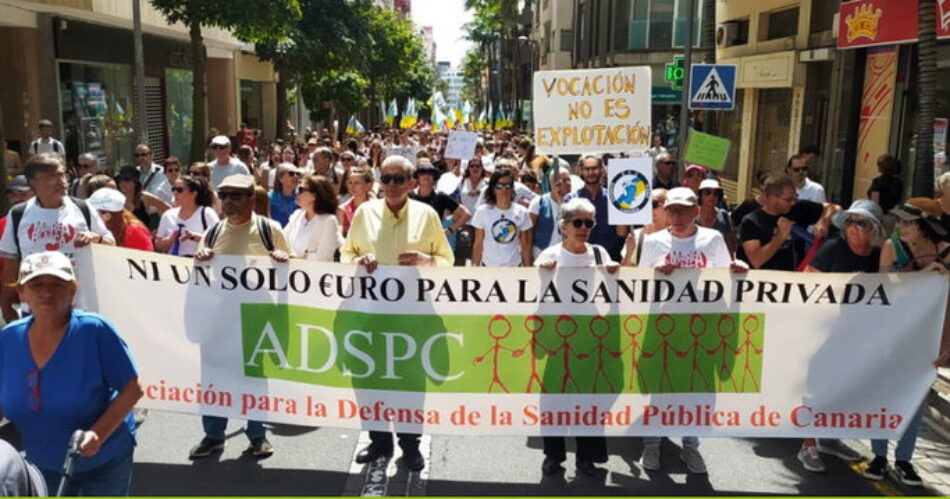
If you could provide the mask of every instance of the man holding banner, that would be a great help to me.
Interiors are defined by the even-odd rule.
[[[440,219],[433,209],[424,203],[408,198],[412,188],[413,164],[403,156],[389,156],[382,163],[380,181],[383,198],[366,202],[357,209],[344,245],[341,249],[341,262],[361,265],[369,272],[374,272],[378,265],[439,266],[453,266],[454,255],[444,233]],[[392,434],[381,431],[370,431],[371,444],[358,453],[355,460],[361,464],[393,455]],[[403,461],[411,471],[420,471],[425,467],[425,461],[419,450],[419,434],[398,433],[399,444],[403,452]]]

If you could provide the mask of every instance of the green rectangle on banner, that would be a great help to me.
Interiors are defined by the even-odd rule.
[[[732,142],[728,139],[700,132],[690,129],[686,147],[686,154],[684,160],[688,163],[694,163],[714,170],[721,171],[724,167]]]

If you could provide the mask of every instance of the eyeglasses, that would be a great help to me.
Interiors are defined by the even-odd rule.
[[[513,187],[513,183],[511,182],[499,182],[493,187],[496,189],[505,189],[503,190],[512,189]]]
[[[797,173],[807,173],[809,169],[807,166],[805,167],[796,167],[790,168],[791,171]]]
[[[351,157],[345,157],[341,158],[341,161],[347,162],[351,161],[355,161],[355,158]]]
[[[468,166],[468,168],[482,168],[482,165],[480,164],[474,164],[470,163]]]
[[[36,412],[40,410],[40,402],[41,398],[39,374],[39,369],[34,369],[27,374],[27,387],[29,391],[27,398],[27,404],[28,410]]]
[[[134,153],[134,157],[137,158],[150,156],[151,154],[150,152],[146,152],[144,153]]]
[[[298,186],[296,189],[296,194],[307,193],[311,191],[307,188],[306,187]]]
[[[212,144],[210,148],[213,150],[224,149],[228,148],[229,146],[220,145],[216,144]]]
[[[79,163],[78,166],[81,168],[93,168],[97,166],[96,164],[83,163]]]
[[[857,218],[849,218],[845,220],[845,226],[855,226],[863,230],[870,230],[872,227],[872,223],[868,220],[861,219]]]
[[[676,164],[676,161],[669,160],[667,161],[658,161],[657,164],[661,164],[674,165]]]
[[[185,192],[186,189],[183,187],[172,187],[171,190],[175,193],[181,193]]]
[[[705,195],[711,195],[718,196],[719,192],[715,190],[711,189],[704,189],[699,191],[700,196]]]
[[[297,171],[286,171],[285,170],[284,175],[294,176],[292,177],[297,177],[301,175],[301,173]]]
[[[392,184],[401,185],[406,182],[407,178],[404,174],[384,174],[380,176],[380,183],[385,184]]]
[[[231,199],[238,200],[249,197],[252,194],[245,192],[236,192],[220,191],[217,196],[222,200],[226,200]]]
[[[578,229],[582,227],[585,227],[589,229],[595,227],[595,221],[592,219],[575,219],[570,222],[573,227]]]

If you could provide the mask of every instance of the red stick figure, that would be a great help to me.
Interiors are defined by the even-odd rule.
[[[524,324],[524,328],[530,335],[528,342],[525,346],[512,352],[512,357],[518,357],[523,354],[527,349],[530,353],[530,375],[526,389],[526,393],[531,393],[532,389],[532,384],[536,381],[541,393],[547,393],[539,376],[536,363],[538,348],[540,346],[543,352],[549,350],[538,340],[537,336],[542,330],[544,326],[544,319],[538,315],[530,315],[525,317]]]
[[[629,388],[633,390],[634,386],[635,376],[639,379],[639,385],[642,392],[649,392],[643,373],[638,363],[638,355],[642,354],[644,358],[652,358],[654,354],[644,351],[637,337],[642,334],[645,328],[645,323],[639,315],[629,315],[622,324],[624,334],[628,336],[631,340],[629,345],[621,350],[610,352],[611,356],[615,358],[619,357],[629,349],[632,350],[631,355],[631,372]],[[636,329],[630,328],[630,323],[633,319],[637,322]]]
[[[706,391],[711,391],[710,383],[706,378],[701,369],[698,360],[698,356],[700,347],[706,350],[710,349],[699,340],[707,331],[707,324],[705,318],[699,314],[693,314],[690,319],[689,330],[693,340],[690,346],[685,350],[676,352],[676,357],[683,358],[692,350],[691,363],[690,386],[689,388],[691,392],[695,391],[695,380],[697,373],[703,382]]]
[[[674,391],[668,365],[670,360],[669,356],[670,350],[676,352],[669,340],[670,335],[675,331],[675,319],[669,314],[661,314],[656,318],[655,327],[661,338],[661,342],[651,354],[655,354],[662,351],[662,369],[657,392],[663,393],[663,383],[665,379],[671,393]],[[668,327],[661,326],[661,322],[665,319],[667,321]]]
[[[559,351],[563,350],[562,358],[564,371],[560,393],[567,393],[567,388],[568,382],[572,382],[577,392],[581,392],[579,386],[571,373],[570,364],[572,355],[577,358],[580,358],[575,352],[569,340],[569,339],[575,335],[578,327],[576,322],[572,317],[564,315],[560,315],[555,323],[555,331],[561,339],[561,343],[553,350],[548,350],[548,354],[553,356]],[[561,324],[568,323],[568,329],[562,331]]]
[[[751,370],[750,363],[751,350],[757,355],[763,354],[763,349],[757,349],[752,341],[752,336],[757,330],[759,326],[759,320],[757,316],[750,314],[742,322],[744,340],[735,353],[737,357],[743,354],[744,360],[744,364],[741,385],[741,391],[745,392],[745,383],[747,375],[750,377],[756,392],[758,392],[759,388],[756,376]],[[754,323],[750,328],[750,321]]]
[[[610,325],[606,318],[600,314],[590,319],[588,328],[591,335],[597,340],[597,344],[589,352],[578,355],[579,360],[585,358],[597,351],[597,367],[594,375],[593,392],[598,393],[598,386],[599,376],[602,375],[609,388],[609,393],[614,393],[615,389],[604,368],[604,356],[605,350],[609,353],[603,340],[608,336],[610,329]],[[604,323],[604,328],[602,332],[598,332],[594,326],[599,322]]]
[[[734,392],[739,392],[732,374],[732,369],[730,364],[727,360],[727,355],[732,351],[728,339],[736,332],[735,321],[731,315],[727,314],[722,314],[717,322],[717,333],[719,337],[719,343],[713,348],[707,350],[708,355],[714,355],[718,352],[721,352],[720,364],[717,373],[717,392],[722,392],[723,380],[728,378],[732,385]],[[732,325],[724,328],[724,326],[728,321]]]
[[[511,322],[506,316],[500,315],[496,315],[489,321],[488,328],[488,334],[494,341],[493,346],[481,355],[474,359],[473,365],[477,365],[483,361],[486,355],[492,353],[492,379],[487,392],[490,394],[496,383],[505,393],[509,393],[508,389],[501,380],[498,370],[499,364],[499,353],[502,349],[513,353],[512,349],[501,345],[501,341],[510,335],[512,328]],[[499,321],[503,322],[506,328],[503,334],[497,335],[495,333],[493,327]]]

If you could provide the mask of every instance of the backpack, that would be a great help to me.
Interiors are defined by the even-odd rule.
[[[272,227],[266,218],[254,214],[253,219],[256,224],[264,246],[269,253],[274,250],[274,245]],[[205,247],[209,248],[213,248],[217,238],[219,236],[223,226],[228,221],[224,220],[220,220],[212,226],[205,236]]]
[[[18,253],[22,256],[22,252],[19,243],[18,229],[26,209],[26,202],[18,204],[11,209],[10,214],[10,219],[12,223],[12,231],[15,245]],[[67,197],[80,209],[86,224],[87,228],[91,229],[91,214],[90,209],[86,201],[72,196]]]

